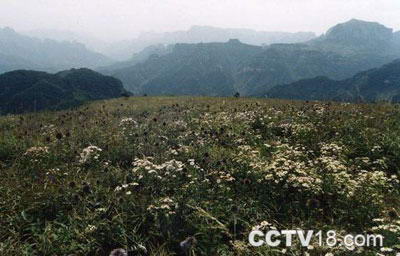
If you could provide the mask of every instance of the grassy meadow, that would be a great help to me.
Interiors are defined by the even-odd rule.
[[[222,256],[247,255],[395,255],[400,251],[400,186],[399,181],[400,159],[400,109],[398,105],[380,104],[355,104],[298,102],[278,100],[226,98],[155,97],[133,97],[92,103],[73,110],[0,117],[0,255],[78,255],[109,255],[112,250],[120,247],[133,255],[167,256],[174,255]],[[339,241],[345,234],[383,234],[384,248],[369,247],[321,246],[317,244],[304,249],[297,242],[291,247],[252,247],[248,242],[248,234],[255,229],[265,230],[273,229],[336,230]]]

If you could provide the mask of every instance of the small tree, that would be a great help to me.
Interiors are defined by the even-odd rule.
[[[238,92],[237,91],[234,95],[235,98],[239,98],[240,97],[240,93]]]

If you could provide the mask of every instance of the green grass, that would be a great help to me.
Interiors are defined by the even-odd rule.
[[[312,103],[256,99],[168,97],[132,98],[93,102],[75,110],[0,117],[0,255],[108,255],[114,248],[123,248],[135,255],[181,255],[180,242],[193,235],[198,242],[191,249],[189,255],[284,255],[283,248],[251,247],[246,239],[253,227],[287,229],[337,230],[338,235],[370,233],[385,235],[385,246],[395,251],[400,249],[399,187],[400,146],[400,112],[397,105],[365,104]],[[301,248],[297,243],[291,248],[287,248],[286,255],[324,255],[330,251],[335,255],[376,255],[380,248],[359,248],[351,251],[339,246],[332,248],[314,245],[314,249]]]

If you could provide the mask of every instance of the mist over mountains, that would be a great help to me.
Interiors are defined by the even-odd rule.
[[[135,95],[185,95],[208,96],[231,96],[238,93],[242,96],[271,97],[309,100],[370,101],[384,100],[395,101],[399,98],[398,84],[399,62],[393,60],[400,59],[400,33],[375,22],[368,22],[354,19],[334,26],[318,38],[312,33],[257,32],[252,30],[230,29],[222,29],[210,27],[193,27],[188,31],[154,34],[143,34],[136,40],[130,42],[128,48],[115,47],[116,50],[126,51],[124,61],[114,62],[106,56],[91,50],[81,43],[61,40],[76,37],[78,34],[59,34],[58,39],[40,39],[20,34],[9,28],[0,29],[0,73],[14,70],[18,71],[1,76],[3,89],[11,93],[2,95],[6,106],[16,109],[15,105],[26,106],[28,110],[32,110],[32,102],[44,102],[39,109],[60,108],[59,102],[68,102],[60,105],[72,105],[82,94],[79,88],[80,84],[93,89],[98,87],[100,96],[83,96],[85,100],[98,99],[110,93],[101,85],[109,80],[108,76],[113,76],[115,89],[118,93],[111,93],[111,97],[116,97],[121,93],[127,95],[126,91],[121,90],[121,86]],[[19,70],[25,69],[52,72],[79,67],[92,68],[106,76],[95,75],[96,79],[88,79],[90,72],[86,69],[70,72],[77,75],[73,87],[67,89],[66,84],[61,75],[69,72],[51,74]],[[16,90],[21,83],[30,85],[22,91]],[[56,35],[52,32],[48,32],[49,36]],[[18,111],[24,111],[22,106]]]
[[[157,45],[173,45],[177,43],[196,43],[219,42],[225,42],[233,38],[238,39],[245,43],[255,45],[267,45],[275,43],[295,43],[308,41],[316,37],[315,33],[311,32],[301,32],[293,33],[276,31],[278,32],[258,31],[250,29],[220,28],[208,26],[194,26],[184,31],[177,31],[161,33],[153,32],[142,32],[138,37],[127,40],[108,42],[87,34],[65,30],[47,29],[41,29],[26,31],[23,34],[44,40],[49,39],[61,42],[65,41],[74,42],[79,42],[86,45],[87,48],[93,51],[99,52],[114,60],[125,61],[129,59],[134,55],[150,47]]]
[[[137,94],[162,95],[166,94],[177,95],[201,95],[230,96],[234,91],[246,96],[258,96],[265,95],[268,90],[277,85],[290,83],[298,80],[320,76],[324,76],[337,80],[349,78],[359,72],[384,65],[400,57],[398,45],[398,33],[393,33],[391,29],[377,23],[354,20],[350,21],[333,27],[325,34],[315,39],[299,44],[274,44],[267,46],[258,46],[246,44],[237,40],[232,40],[222,43],[177,44],[173,47],[163,51],[156,47],[153,56],[150,49],[146,49],[147,60],[132,58],[131,66],[126,61],[119,71],[114,65],[107,74],[111,74],[122,81],[127,89]]]
[[[236,40],[232,40],[227,43],[187,44],[176,44],[171,53],[161,56],[157,55],[153,55],[146,61],[117,71],[112,75],[122,80],[127,89],[137,94],[142,94],[157,95],[164,94],[171,95],[175,94],[194,95],[208,95],[217,96],[232,95],[235,90],[235,75],[234,71],[239,69],[241,63],[251,59],[255,55],[262,52],[262,47],[243,44]]]
[[[381,54],[392,54],[392,50],[391,45],[394,37],[393,30],[375,22],[369,22],[353,19],[347,22],[339,24],[331,28],[323,35],[318,38],[311,41],[310,44],[313,46],[323,50],[328,50],[344,54],[360,54],[364,53],[368,54],[374,51],[376,51]]]
[[[10,28],[0,29],[0,54],[2,60],[0,60],[0,73],[11,71],[17,69],[31,69],[56,72],[57,71],[71,68],[84,67],[94,68],[95,67],[111,64],[112,62],[109,58],[99,53],[88,50],[82,43],[63,41],[63,42],[47,39],[44,40],[31,37],[20,34]]]
[[[21,33],[28,36],[44,40],[48,39],[61,42],[67,41],[70,42],[75,42],[83,44],[90,50],[104,54],[105,50],[109,47],[109,43],[96,37],[86,33],[67,30],[47,29],[38,29],[34,30],[22,31]]]
[[[105,52],[107,55],[117,59],[125,59],[133,53],[140,52],[148,46],[162,44],[167,45],[181,43],[199,43],[222,42],[226,42],[230,39],[238,39],[244,43],[255,45],[267,45],[275,43],[295,43],[308,41],[316,37],[315,33],[311,32],[300,32],[296,33],[259,31],[248,29],[229,29],[206,26],[194,26],[186,31],[180,31],[161,33],[146,32],[141,34],[136,39],[119,42],[111,45]]]
[[[149,59],[152,55],[156,56],[160,56],[165,55],[172,52],[174,48],[175,45],[169,45],[160,44],[156,45],[152,45],[147,47],[141,51],[137,53],[133,54],[133,56],[127,60],[123,61],[117,62],[111,65],[98,68],[97,70],[105,74],[111,75],[117,71],[118,71],[125,68],[131,67],[142,62],[144,62]]]

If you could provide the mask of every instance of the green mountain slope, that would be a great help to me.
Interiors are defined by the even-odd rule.
[[[385,101],[400,102],[400,60],[396,60],[391,63],[378,68],[359,73],[353,77],[345,80],[337,81],[329,79],[325,77],[319,77],[311,79],[302,80],[291,84],[277,86],[268,91],[267,96],[273,98],[299,99],[302,100],[327,100],[350,101]]]
[[[189,44],[176,44],[171,53],[161,56],[153,55],[145,62],[117,71],[112,75],[122,80],[126,88],[134,93],[143,94],[168,94],[209,95],[214,96],[231,95],[236,90],[234,89],[235,77],[242,63],[263,51],[262,47],[254,46],[243,44],[236,40],[232,40],[227,43]]]
[[[367,61],[363,58],[353,58],[345,56],[332,52],[319,51],[307,45],[272,45],[243,66],[238,77],[238,90],[244,95],[260,96],[267,90],[278,84],[288,83],[302,79],[318,76],[327,76],[333,79],[342,79],[350,77],[356,73],[376,66],[375,62],[381,63],[381,60],[375,59],[372,61]]]
[[[6,73],[0,76],[0,114],[13,113],[18,113],[43,110],[48,109],[59,109],[74,106],[89,100],[106,99],[119,97],[127,92],[123,88],[122,83],[115,78],[104,76],[88,69],[74,69],[54,74],[49,74],[44,72],[20,70]]]

